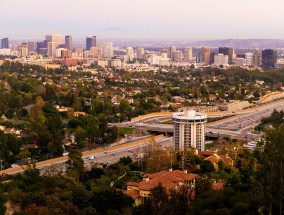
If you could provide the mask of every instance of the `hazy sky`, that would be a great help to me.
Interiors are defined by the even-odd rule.
[[[8,36],[12,38],[43,38],[45,34],[53,33],[70,34],[75,38],[83,38],[87,35],[97,35],[104,38],[129,38],[134,39],[159,38],[204,39],[245,38],[259,38],[284,39],[284,15],[283,11],[284,5],[284,0],[1,0],[0,15],[0,37]]]

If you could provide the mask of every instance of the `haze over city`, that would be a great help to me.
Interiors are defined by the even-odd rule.
[[[179,0],[2,0],[0,16],[0,215],[37,215],[41,214],[86,215],[255,215],[284,214],[284,57],[283,0],[200,0],[196,1]]]
[[[234,1],[218,0],[214,1],[206,0],[195,1],[181,0],[177,1],[167,0],[146,0],[138,1],[122,0],[118,1],[110,0],[82,0],[78,1],[72,0],[67,1],[63,0],[44,0],[40,1],[32,0],[21,1],[15,0],[10,0],[1,4],[0,23],[1,29],[0,33],[11,38],[18,39],[42,38],[43,35],[52,33],[71,34],[75,38],[82,39],[87,35],[97,34],[102,38],[149,39],[187,39],[191,40],[235,38],[242,39],[246,38],[267,39],[280,39],[284,38],[284,31],[281,27],[284,16],[282,10],[284,3],[280,0],[264,1],[266,0],[244,0]]]

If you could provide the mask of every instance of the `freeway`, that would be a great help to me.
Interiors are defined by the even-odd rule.
[[[226,118],[218,121],[212,122],[206,124],[206,132],[208,136],[229,136],[233,138],[244,139],[259,139],[260,135],[252,133],[254,127],[260,123],[262,118],[270,116],[274,109],[278,111],[284,110],[284,99],[277,101],[247,109],[246,110],[236,111],[237,115]],[[154,131],[166,133],[167,132],[173,132],[173,124],[162,124],[156,123],[160,120],[170,119],[169,116],[157,116],[155,119],[152,115],[151,118],[146,119],[138,121],[121,123],[120,126],[128,126],[132,127],[143,128],[150,131]]]
[[[128,156],[134,157],[133,150],[142,148],[150,144],[152,140],[156,141],[164,146],[168,146],[172,144],[171,138],[166,137],[162,135],[157,135],[159,136],[150,137],[136,141],[110,147],[106,148],[101,148],[90,151],[82,152],[83,156],[82,156],[86,163],[86,165],[90,165],[91,163],[108,164],[118,161],[121,157]],[[35,163],[37,168],[40,169],[41,174],[47,173],[47,172],[61,169],[65,170],[65,163],[69,156],[63,156],[56,158],[52,159]],[[0,171],[0,175],[7,174],[14,174],[19,173],[24,171],[27,166],[19,166]],[[95,159],[88,159],[93,157]]]
[[[283,97],[282,99],[275,100],[267,103],[259,103],[254,106],[251,107],[243,110],[227,111],[208,112],[204,112],[206,115],[207,113],[208,118],[212,118],[236,115],[240,115],[250,113],[256,111],[257,109],[268,108],[266,107],[277,106],[278,104],[282,104],[284,101]],[[144,115],[139,116],[131,119],[131,122],[139,122],[147,120],[155,119],[160,118],[171,118],[172,116],[172,112],[154,112],[156,113],[152,113]]]

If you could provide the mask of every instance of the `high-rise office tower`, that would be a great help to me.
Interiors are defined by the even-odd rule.
[[[229,56],[228,57],[228,63],[230,64],[234,63],[233,62],[234,49],[231,47],[219,47],[219,53],[225,55]]]
[[[126,50],[126,56],[128,56],[128,61],[133,61],[134,57],[134,52],[132,47],[127,47]]]
[[[47,35],[46,34],[45,39],[47,42],[48,43],[49,42],[53,42],[54,40],[53,41],[53,36],[51,35]]]
[[[183,55],[182,51],[175,51],[173,54],[173,59],[175,62],[179,62],[182,61],[183,57]]]
[[[214,64],[214,58],[216,54],[215,52],[210,52],[210,65],[213,64]]]
[[[55,57],[56,51],[56,43],[54,42],[48,42],[47,51],[47,55],[50,57]]]
[[[8,38],[4,38],[2,39],[1,40],[1,48],[4,49],[9,49],[9,39]]]
[[[62,44],[62,36],[59,34],[54,34],[52,35],[53,37],[53,42],[55,42],[56,47],[57,47]]]
[[[87,37],[86,40],[86,50],[90,50],[92,46],[93,47],[97,47],[98,46],[97,41],[97,36],[93,36],[91,37]]]
[[[252,53],[245,53],[245,58],[247,67],[248,66],[252,66],[253,64],[254,54]]]
[[[254,51],[254,55],[253,64],[255,67],[260,67],[262,63],[262,54],[261,50],[257,49]]]
[[[205,139],[205,125],[207,121],[207,115],[205,114],[198,113],[193,110],[187,110],[184,112],[174,113],[173,115],[174,133],[173,141],[175,150],[183,151],[190,147],[196,148],[196,149],[200,151],[204,151]]]
[[[272,49],[266,49],[262,51],[262,66],[267,67],[274,67],[275,63],[277,63],[277,51]]]
[[[70,51],[72,51],[72,36],[68,35],[66,36],[65,37],[65,48],[69,50]]]
[[[144,48],[140,47],[142,48],[137,48],[137,59],[141,60],[142,59],[143,59],[144,52],[145,54]]]
[[[201,53],[196,53],[196,58],[195,59],[196,63],[204,63],[203,54]]]
[[[107,42],[103,43],[103,44],[100,49],[101,56],[104,58],[112,58],[113,56],[113,43],[111,42]]]
[[[190,47],[184,49],[184,60],[188,62],[191,62],[192,60],[192,48],[188,48]]]
[[[45,41],[46,39],[47,43],[52,42],[54,42],[56,47],[57,47],[62,44],[62,42],[61,38],[62,38],[60,34],[53,34],[51,35],[46,35],[45,37]]]
[[[47,41],[45,40],[41,42],[38,42],[37,45],[37,52],[38,54],[47,55]]]
[[[176,47],[175,46],[171,46],[167,48],[167,54],[168,58],[171,58],[169,59],[174,60],[174,52],[176,51]]]
[[[202,47],[202,58],[204,63],[208,65],[210,64],[210,47]]]
[[[38,50],[38,43],[36,42],[28,42],[28,52],[31,53],[36,53]]]
[[[26,57],[28,54],[28,44],[26,43],[22,43],[19,50],[20,52],[20,56],[22,57]]]

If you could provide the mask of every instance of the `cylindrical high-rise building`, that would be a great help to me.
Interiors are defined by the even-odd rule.
[[[205,114],[200,113],[196,112],[193,110],[187,110],[184,112],[174,113],[173,116],[174,132],[174,136],[173,141],[175,150],[183,151],[187,148],[191,147],[195,148],[200,151],[204,151],[205,139],[205,125],[207,121],[207,115]]]

